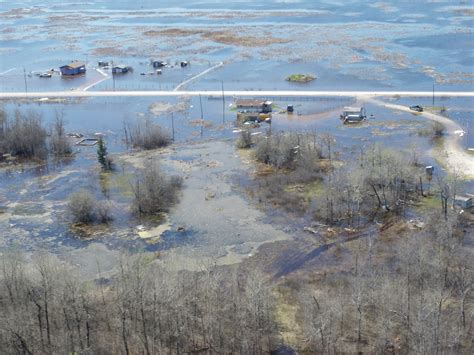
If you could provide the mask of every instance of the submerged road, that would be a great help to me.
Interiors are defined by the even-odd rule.
[[[42,98],[63,98],[86,97],[160,97],[183,96],[205,96],[222,97],[223,91],[93,91],[71,90],[69,91],[35,92],[0,92],[0,99]],[[225,97],[263,97],[267,98],[282,97],[298,97],[302,98],[309,97],[366,97],[387,96],[410,97],[432,97],[434,92],[428,91],[265,91],[224,91]],[[474,92],[465,92],[441,91],[434,94],[436,98],[445,97],[474,97]]]
[[[445,162],[449,171],[453,174],[470,179],[474,178],[474,155],[469,154],[462,146],[461,142],[464,131],[461,126],[450,118],[434,113],[424,111],[418,114],[430,120],[441,123],[447,131],[447,134],[444,138],[443,143],[443,153],[440,158]],[[366,100],[389,109],[413,113],[408,107],[404,106],[380,101],[372,98]]]

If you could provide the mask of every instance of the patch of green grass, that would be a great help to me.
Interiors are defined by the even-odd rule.
[[[441,208],[441,202],[439,196],[435,195],[431,195],[420,199],[418,204],[416,205],[416,209],[420,211],[421,212],[428,212],[436,210]],[[427,186],[425,186],[426,190]]]
[[[130,198],[134,196],[131,183],[134,181],[135,176],[132,174],[124,174],[126,175],[120,174],[115,174],[110,177],[112,178],[107,181],[107,183],[110,188],[118,190],[124,197],[126,197]]]
[[[46,212],[45,208],[41,205],[18,205],[13,208],[12,215],[29,216],[44,214]]]
[[[321,180],[318,180],[307,183],[302,183],[298,184],[290,185],[285,188],[285,191],[300,194],[302,198],[306,198],[319,197],[323,195],[324,189],[324,185]]]
[[[286,78],[288,79],[285,80],[292,82],[306,83],[312,81],[316,79],[316,77],[308,74],[293,74]]]

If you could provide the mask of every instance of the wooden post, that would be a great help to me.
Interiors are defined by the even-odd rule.
[[[203,125],[204,121],[203,116],[202,97],[200,93],[199,95],[200,104],[201,120],[201,129],[200,134],[202,138],[203,135]]]
[[[26,75],[26,71],[24,67],[23,66],[24,80],[25,88],[25,92],[28,92],[27,82]]]
[[[171,117],[172,131],[172,138],[173,142],[175,140],[175,136],[174,121],[174,117],[173,113],[171,113]]]
[[[225,122],[225,101],[224,86],[223,79],[221,82],[222,91],[222,95],[223,111],[223,125]]]

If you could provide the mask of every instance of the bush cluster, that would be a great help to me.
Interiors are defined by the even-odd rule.
[[[69,196],[68,209],[74,223],[90,224],[93,223],[105,223],[111,220],[110,210],[107,202],[97,201],[94,195],[90,192],[86,190],[80,190]]]

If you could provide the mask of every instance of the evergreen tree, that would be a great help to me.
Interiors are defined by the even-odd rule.
[[[99,162],[103,170],[111,170],[112,168],[111,161],[108,156],[107,148],[102,138],[100,138],[98,142],[97,153],[98,162]]]

